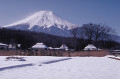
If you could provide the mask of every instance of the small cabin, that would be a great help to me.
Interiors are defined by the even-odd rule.
[[[98,50],[98,48],[97,48],[92,44],[88,44],[88,46],[87,46],[82,50]]]
[[[6,44],[0,43],[0,48],[1,50],[8,49],[8,45]]]
[[[63,45],[59,48],[63,50],[68,50],[68,47],[65,45]]]
[[[48,49],[48,48],[45,44],[41,43],[37,43],[31,47],[33,48],[31,49]]]

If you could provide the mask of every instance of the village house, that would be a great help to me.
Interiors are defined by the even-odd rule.
[[[56,48],[48,47],[43,43],[37,43],[31,47],[33,48],[31,49],[43,49],[56,50],[68,50],[68,47],[65,45],[60,46],[62,47]]]
[[[2,49],[8,49],[8,45],[6,44],[0,43],[0,49],[4,50]]]
[[[48,47],[48,49],[53,50],[68,50],[68,47],[67,46],[63,44],[61,47],[57,48]]]
[[[98,48],[97,48],[92,44],[88,44],[88,46],[87,46],[82,50],[98,50]]]
[[[63,50],[68,50],[68,47],[64,44],[59,48]]]
[[[37,43],[31,47],[33,48],[31,49],[47,49],[48,48],[45,44],[41,43]]]
[[[20,49],[21,48],[21,44],[9,44],[8,47],[8,49],[13,50]]]

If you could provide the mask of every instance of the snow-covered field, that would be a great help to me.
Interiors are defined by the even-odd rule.
[[[0,79],[120,79],[120,61],[118,60],[111,59],[106,56],[107,57],[58,57],[40,56],[23,56],[26,61],[21,61],[13,60],[5,61],[6,56],[0,56]]]

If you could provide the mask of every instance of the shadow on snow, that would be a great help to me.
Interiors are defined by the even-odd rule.
[[[29,66],[33,66],[33,64],[29,63],[31,64],[25,64],[12,66],[0,68],[0,71],[3,71],[9,69],[17,68]]]
[[[34,66],[33,65],[32,63],[28,64],[25,64],[12,66],[0,68],[0,71],[2,71],[10,69],[18,68],[30,66]],[[73,58],[63,58],[65,59],[53,60],[41,63],[44,64],[50,64],[58,62],[68,60]],[[41,66],[43,65],[38,65]]]

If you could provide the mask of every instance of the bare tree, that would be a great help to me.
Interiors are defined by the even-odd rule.
[[[77,41],[78,29],[79,28],[75,28],[70,31],[70,32],[73,37],[74,48],[76,51]]]
[[[110,40],[111,39],[111,35],[115,34],[114,33],[114,30],[110,27],[109,27],[106,25],[98,24],[94,24],[94,32],[93,30],[94,34],[94,37],[95,41],[104,40]]]
[[[112,28],[108,27],[107,25],[97,24],[90,23],[88,24],[84,24],[82,27],[82,34],[83,32],[85,36],[88,40],[92,41],[93,40],[97,41],[100,40],[107,40],[111,38],[111,35],[113,32]]]
[[[70,32],[73,37],[76,38],[78,33],[78,29],[76,28],[75,28],[70,31],[72,32]]]
[[[81,28],[82,29],[81,32],[83,34],[84,38],[86,38],[91,42],[93,38],[94,34],[93,30],[94,31],[93,23],[92,25],[92,23],[88,24],[84,24]]]

